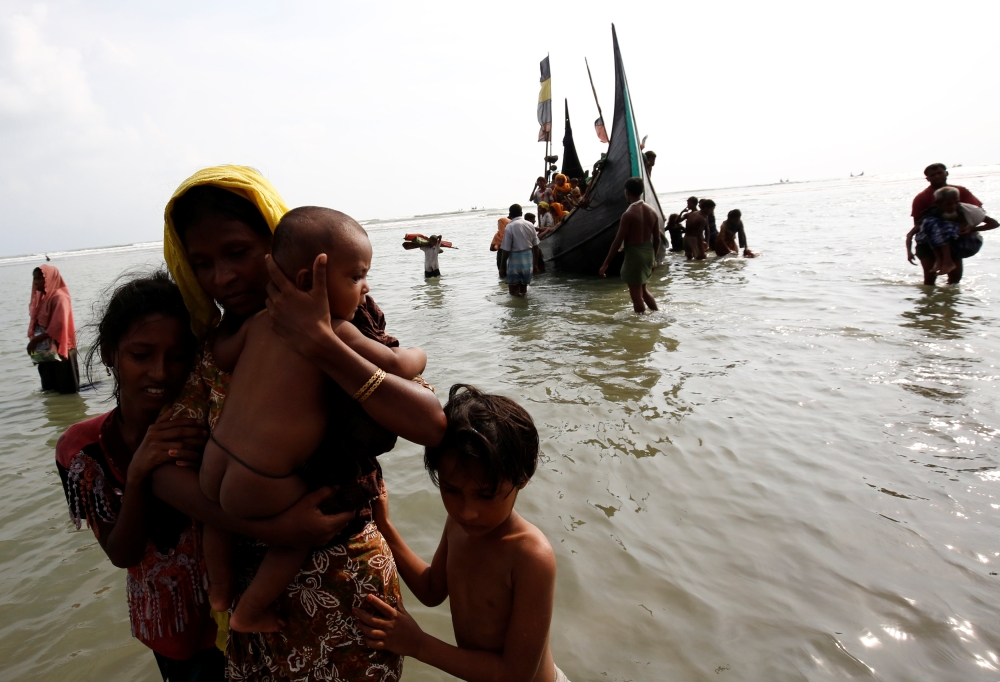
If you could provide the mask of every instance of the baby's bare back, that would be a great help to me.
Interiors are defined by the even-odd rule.
[[[278,476],[288,474],[301,466],[320,444],[326,425],[326,418],[323,388],[325,376],[321,370],[293,350],[274,333],[267,315],[250,320],[245,345],[233,373],[224,408],[214,432],[217,439],[242,459],[267,473]]]

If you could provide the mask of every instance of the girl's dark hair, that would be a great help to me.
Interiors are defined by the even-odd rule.
[[[112,285],[103,297],[103,302],[95,306],[95,322],[90,325],[96,328],[96,337],[87,354],[85,363],[88,381],[93,382],[92,372],[97,361],[115,354],[122,338],[134,322],[149,315],[160,314],[178,319],[186,333],[185,342],[193,357],[196,341],[190,330],[190,317],[179,288],[165,271],[158,271],[148,275],[137,276],[126,274]],[[115,375],[112,397],[118,402],[120,395],[117,375]]]
[[[448,403],[443,407],[448,423],[445,436],[439,445],[425,448],[425,465],[434,483],[439,486],[438,471],[444,454],[456,454],[462,462],[477,462],[483,469],[485,480],[481,481],[483,493],[495,495],[502,481],[510,481],[516,488],[526,484],[535,471],[539,452],[539,437],[532,419],[526,410],[512,400],[503,396],[486,394],[467,384],[458,384],[451,386]]]
[[[256,233],[270,241],[271,232],[262,214],[252,202],[237,194],[222,188],[210,185],[200,185],[192,188],[175,200],[171,213],[175,229],[183,242],[188,229],[206,217],[220,217],[239,221],[244,223]]]

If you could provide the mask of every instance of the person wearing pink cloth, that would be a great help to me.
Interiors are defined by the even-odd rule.
[[[43,391],[54,390],[64,394],[76,393],[79,389],[79,373],[76,346],[76,337],[70,293],[57,268],[50,265],[42,265],[33,271],[33,286],[29,309],[30,320],[28,331],[29,342],[26,350],[37,364]]]

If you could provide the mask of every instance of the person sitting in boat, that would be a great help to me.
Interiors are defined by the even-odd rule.
[[[580,186],[580,180],[577,178],[571,178],[570,183],[572,188],[569,199],[573,207],[579,206],[583,198],[583,191]]]
[[[643,156],[647,175],[651,177],[651,172],[655,164],[656,158],[656,153],[651,150],[645,152]]]
[[[551,189],[550,189],[545,177],[539,176],[536,180],[536,184],[532,192],[529,200],[536,204],[536,205],[542,202],[551,202],[553,198]]]
[[[555,176],[554,185],[552,189],[553,201],[562,203],[566,196],[567,198],[572,190],[572,188],[566,175],[560,173]]]
[[[539,238],[544,238],[554,230],[555,226],[555,222],[551,211],[550,206],[547,202],[541,202],[538,206],[539,215],[537,231]]]
[[[566,215],[566,211],[562,203],[555,201],[550,204],[550,210],[552,214],[554,225],[558,226],[564,219]]]

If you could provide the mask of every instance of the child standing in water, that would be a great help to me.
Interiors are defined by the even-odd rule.
[[[369,646],[416,658],[464,680],[521,680],[537,682],[566,682],[566,676],[555,666],[548,644],[556,569],[555,555],[545,535],[513,509],[519,490],[525,486],[535,471],[539,447],[538,435],[529,413],[509,398],[485,394],[468,385],[454,385],[444,410],[448,420],[447,432],[439,446],[426,448],[425,464],[433,480],[438,484],[448,516],[439,546],[429,566],[408,547],[389,520],[386,491],[372,507],[376,523],[391,548],[399,573],[416,597],[427,606],[436,606],[449,597],[457,648],[424,633],[400,603],[396,609],[370,594],[366,604],[377,616],[357,608],[353,611]]]
[[[292,349],[273,331],[267,310],[247,320],[235,335],[217,338],[213,350],[219,368],[233,372],[226,404],[205,448],[199,481],[206,497],[219,502],[225,512],[239,518],[271,517],[290,507],[307,492],[306,482],[297,473],[323,441],[327,425],[326,374]],[[364,337],[349,321],[369,291],[366,278],[373,251],[366,233],[356,221],[340,212],[318,207],[303,207],[287,212],[275,230],[272,253],[275,263],[300,290],[326,285],[334,331],[355,351],[381,369],[353,397],[361,403],[377,389],[387,372],[410,379],[422,373],[427,357],[420,348],[390,348]],[[271,546],[232,615],[229,626],[240,632],[269,632],[279,630],[280,622],[270,607],[299,571],[310,550]],[[231,601],[230,538],[223,530],[205,526],[205,553],[211,586],[210,600],[216,610],[227,610]],[[328,256],[326,282],[313,282],[313,265],[319,254]],[[329,452],[328,457],[343,456],[338,452]]]

